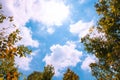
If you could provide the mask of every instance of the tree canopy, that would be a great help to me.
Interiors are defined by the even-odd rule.
[[[101,0],[97,2],[95,6],[96,10],[96,11],[100,17],[99,22],[98,20],[97,26],[94,27],[98,32],[96,36],[92,37],[90,36],[93,36],[92,32],[81,39],[82,43],[84,43],[85,47],[86,50],[90,53],[94,54],[98,59],[99,60],[95,63],[90,64],[91,70],[92,70],[92,74],[96,77],[97,80],[120,80],[120,0]],[[103,33],[102,34],[102,35],[99,34]]]
[[[65,74],[64,75],[63,80],[79,80],[79,76],[73,72],[73,71],[68,68]]]
[[[28,76],[27,80],[52,80],[52,78],[54,74],[54,67],[52,65],[48,65],[44,67],[44,71],[42,72],[35,71]]]
[[[11,27],[5,28],[3,27],[0,31],[0,79],[5,80],[18,80],[20,73],[18,71],[17,67],[15,67],[14,60],[15,56],[23,57],[24,56],[27,54],[30,54],[31,52],[31,50],[30,50],[26,47],[23,45],[16,45],[16,44],[20,39],[21,41],[21,37],[17,34],[19,34],[19,30],[18,29],[7,35],[6,34],[7,29]],[[0,24],[4,22],[4,21],[7,17],[8,16],[6,16],[0,12]],[[12,21],[12,17],[8,17],[10,20],[8,21]],[[2,9],[2,5],[0,5],[0,9]]]

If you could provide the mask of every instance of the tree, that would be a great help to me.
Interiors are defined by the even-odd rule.
[[[43,80],[42,77],[43,79],[42,74],[41,72],[34,71],[33,73],[28,76],[27,80]]]
[[[44,67],[44,71],[43,72],[39,72],[35,71],[31,74],[28,76],[27,80],[52,80],[52,78],[54,74],[54,67],[52,65],[48,65]]]
[[[63,80],[79,80],[79,76],[72,71],[68,68],[65,74],[64,75]]]
[[[9,27],[7,28],[2,28],[0,31],[0,78],[4,80],[18,80],[19,76],[19,73],[17,67],[15,67],[14,60],[15,56],[19,56],[21,57],[27,55],[25,54],[30,54],[31,52],[31,50],[30,50],[26,47],[23,45],[16,45],[16,43],[22,38],[17,34],[19,34],[19,30],[18,29],[14,31],[8,35],[7,36],[5,31],[9,28],[11,28]],[[3,23],[4,19],[6,19],[6,16],[0,12],[0,23]],[[12,17],[7,17],[11,20],[9,21],[12,21]],[[0,6],[0,10],[2,8],[1,4]]]
[[[95,5],[97,13],[100,17],[100,18],[97,24],[97,27],[93,27],[97,30],[99,35],[92,37],[94,32],[92,32],[81,39],[82,43],[85,45],[85,49],[90,53],[94,54],[98,59],[99,60],[95,63],[91,63],[90,65],[92,72],[92,73],[96,78],[98,80],[120,80],[120,0],[101,0]],[[102,35],[99,34],[103,33],[102,34]]]
[[[54,71],[54,67],[51,65],[46,65],[48,66],[44,67],[43,76],[43,80],[52,80],[52,78],[55,72]]]

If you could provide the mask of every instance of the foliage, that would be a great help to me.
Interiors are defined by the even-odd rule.
[[[40,72],[34,71],[33,73],[28,76],[27,80],[42,80],[43,76],[42,78],[42,73]]]
[[[9,80],[18,80],[19,76],[19,74],[18,70],[15,66],[14,61],[15,56],[19,56],[21,57],[27,55],[25,54],[30,54],[31,52],[31,50],[30,50],[26,47],[23,45],[16,45],[16,43],[22,38],[17,34],[19,34],[19,30],[18,29],[14,31],[8,35],[7,36],[5,31],[9,28],[11,28],[9,27],[7,28],[2,28],[0,31],[0,79]],[[0,23],[3,23],[4,19],[6,19],[6,15],[5,17],[0,11]],[[9,20],[12,21],[12,17],[7,17],[11,19]],[[2,8],[1,4],[0,6],[0,10]]]
[[[72,71],[68,68],[65,74],[64,75],[63,80],[79,80],[79,76]]]
[[[90,66],[92,70],[93,75],[95,76],[97,80],[120,80],[120,0],[100,0],[95,6],[97,12],[100,17],[97,27],[96,27],[99,34],[103,33],[103,35],[100,35],[95,37],[91,37],[92,33],[88,34],[88,35],[81,39],[82,43],[84,43],[85,47],[85,48],[88,52],[93,54],[98,58],[98,62],[90,64]]]
[[[43,80],[52,80],[52,78],[54,74],[54,67],[51,65],[46,65],[48,66],[44,67],[43,76]]]
[[[31,74],[28,76],[27,80],[52,80],[52,78],[54,74],[54,67],[50,65],[46,65],[48,66],[44,67],[44,71],[43,72],[39,72],[35,71]]]

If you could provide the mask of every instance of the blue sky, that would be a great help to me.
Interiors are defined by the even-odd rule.
[[[27,76],[28,75],[34,71],[42,71],[45,65],[50,64],[54,65],[55,71],[55,75],[53,79],[56,80],[61,80],[63,76],[63,74],[66,70],[68,68],[72,69],[76,74],[78,74],[81,80],[93,80],[94,78],[91,74],[89,64],[96,61],[96,58],[92,55],[87,54],[82,43],[80,43],[80,39],[85,36],[89,32],[89,28],[90,28],[97,23],[98,17],[95,11],[94,5],[97,0],[1,0],[0,3],[2,3],[3,7],[3,14],[7,16],[14,16],[14,21],[12,22],[8,22],[8,20],[5,20],[4,23],[0,24],[0,27],[6,26],[7,27],[11,25],[11,24],[15,24],[20,31],[20,36],[24,37],[23,38],[20,42],[17,43],[17,45],[23,44],[29,47],[33,51],[32,54],[22,58],[17,57],[15,58],[15,62],[19,69],[23,74]],[[8,32],[12,31],[15,29],[11,28]]]

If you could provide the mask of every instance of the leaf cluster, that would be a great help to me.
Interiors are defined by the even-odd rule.
[[[21,57],[26,56],[26,55],[31,53],[31,49],[30,51],[26,46],[22,45],[16,45],[16,44],[20,39],[21,41],[21,37],[19,35],[19,31],[18,29],[14,31],[8,35],[6,35],[6,33],[7,29],[11,28],[9,26],[8,28],[2,28],[0,31],[0,79],[7,80],[18,80],[18,79],[20,75],[20,73],[18,71],[17,67],[15,67],[15,63],[14,59],[16,56],[20,56]],[[2,11],[1,8],[2,10],[2,5],[0,5],[0,24],[3,23],[6,18],[7,18],[3,13],[2,15]],[[10,23],[13,19],[13,17],[8,17],[10,19]]]
[[[48,65],[44,67],[44,71],[43,72],[39,72],[35,71],[31,74],[28,76],[27,80],[52,80],[52,78],[54,74],[54,67],[52,65]]]
[[[65,74],[64,75],[63,80],[79,80],[79,76],[72,71],[68,68]]]
[[[95,76],[97,80],[120,80],[120,0],[101,0],[95,5],[97,13],[100,17],[97,27],[96,27],[99,34],[102,33],[104,33],[105,34],[98,37],[91,37],[92,34],[91,33],[87,35],[83,38],[81,40],[84,45],[85,45],[85,49],[90,53],[94,54],[98,59],[98,62],[90,64],[90,66],[92,70],[93,75]]]

